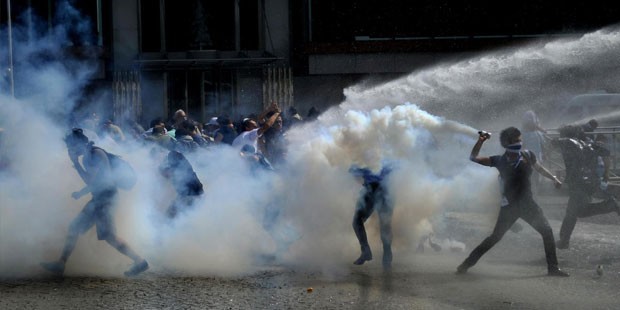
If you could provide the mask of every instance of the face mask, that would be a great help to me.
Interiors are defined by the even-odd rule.
[[[507,152],[515,153],[519,153],[521,151],[522,147],[522,142],[516,142],[518,143],[514,143],[507,146],[506,149]]]

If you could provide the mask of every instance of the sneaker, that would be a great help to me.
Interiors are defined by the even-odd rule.
[[[466,274],[469,268],[470,267],[463,263],[457,267],[457,269],[456,274],[459,275]]]
[[[130,269],[125,272],[124,271],[124,275],[128,277],[132,277],[137,275],[145,271],[149,268],[149,266],[146,260],[143,260],[143,261],[139,263],[135,263]]]
[[[570,275],[557,267],[553,267],[548,269],[548,276],[561,277],[569,277]]]
[[[46,270],[54,274],[55,275],[62,276],[64,273],[65,265],[62,261],[58,261],[56,262],[44,262],[40,263],[40,266]]]
[[[368,261],[372,260],[372,253],[369,251],[365,252],[362,252],[362,253],[359,258],[354,261],[353,264],[357,265],[361,265]]]

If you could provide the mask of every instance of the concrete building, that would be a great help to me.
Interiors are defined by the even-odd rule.
[[[386,0],[379,5],[365,1],[287,0],[154,0],[8,1],[13,3],[11,16],[19,16],[30,7],[34,9],[27,14],[39,14],[52,28],[59,10],[66,10],[62,3],[70,3],[90,21],[91,37],[78,37],[70,49],[74,56],[95,58],[100,69],[93,79],[91,88],[110,89],[111,110],[115,117],[129,116],[144,124],[156,117],[170,117],[175,110],[184,109],[193,118],[204,122],[213,116],[227,114],[235,118],[258,112],[271,101],[277,101],[284,107],[295,105],[303,116],[313,106],[322,111],[343,100],[342,89],[361,80],[384,81],[443,60],[467,55],[481,50],[519,43],[532,38],[587,31],[616,22],[620,15],[601,4],[592,3],[558,7],[542,3],[520,3],[509,9],[499,4],[476,5],[464,3],[456,4],[446,1],[418,1]],[[5,5],[0,10],[0,22],[5,26],[9,18]]]

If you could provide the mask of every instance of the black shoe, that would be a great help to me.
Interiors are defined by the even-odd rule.
[[[456,274],[459,275],[466,274],[470,266],[469,266],[464,263],[463,263],[457,267],[457,269]]]
[[[556,248],[559,249],[568,249],[569,247],[569,242],[561,240],[558,240],[556,243]]]
[[[61,276],[64,274],[65,265],[62,261],[58,261],[56,262],[44,262],[40,263],[40,266],[46,270],[54,274],[54,275]]]
[[[149,268],[149,266],[146,260],[143,260],[143,261],[139,263],[135,263],[130,269],[125,272],[124,271],[124,275],[128,277],[132,277],[137,275],[145,271]]]
[[[365,251],[364,253],[363,251],[359,258],[354,261],[353,264],[357,265],[361,265],[368,261],[372,260],[372,253],[369,251]]]
[[[548,269],[548,276],[561,277],[569,277],[570,275],[557,267],[553,267]]]

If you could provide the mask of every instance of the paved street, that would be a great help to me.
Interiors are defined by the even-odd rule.
[[[94,308],[119,309],[358,309],[616,309],[619,300],[617,293],[620,276],[620,219],[615,213],[579,221],[575,230],[572,248],[558,252],[561,266],[571,273],[571,278],[547,278],[541,238],[526,223],[520,233],[511,232],[466,275],[455,275],[454,270],[467,253],[450,251],[446,249],[436,252],[427,247],[423,253],[404,253],[395,251],[395,264],[392,273],[383,273],[378,259],[361,266],[343,266],[343,270],[326,272],[296,270],[280,265],[265,265],[262,271],[245,277],[229,278],[171,276],[150,272],[136,279],[97,278],[35,279],[3,279],[0,285],[0,309],[87,309]],[[445,216],[452,236],[463,236],[468,251],[485,237],[492,228],[487,215],[472,213],[447,212]],[[556,234],[559,229],[565,197],[546,196],[539,199]],[[595,272],[597,265],[603,265],[604,274],[600,277]]]

